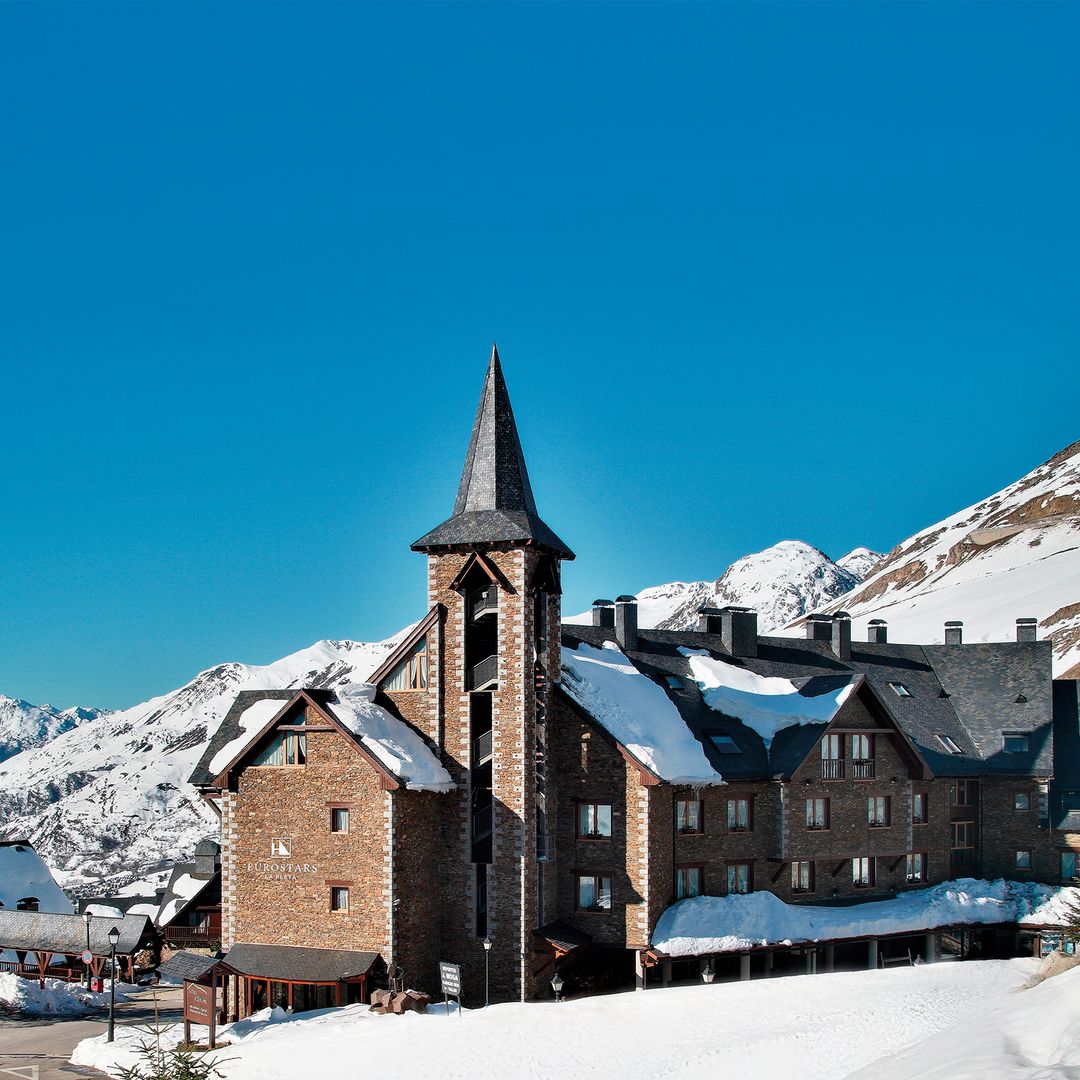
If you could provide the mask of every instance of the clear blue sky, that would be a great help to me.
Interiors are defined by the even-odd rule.
[[[265,663],[323,637],[383,638],[424,612],[425,571],[409,543],[449,514],[492,338],[498,341],[541,512],[579,555],[567,568],[565,610],[663,581],[717,576],[732,559],[785,538],[802,538],[837,556],[860,543],[881,549],[1010,481],[1077,437],[1080,11],[1078,4],[437,5],[78,5],[0,5],[0,359],[3,369],[0,692],[40,701],[123,706],[172,688],[220,660]]]

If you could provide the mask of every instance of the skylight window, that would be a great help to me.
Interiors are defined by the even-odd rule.
[[[937,734],[935,738],[948,754],[959,755],[963,753],[955,742],[947,735]]]
[[[682,685],[681,681],[678,677],[669,675],[670,676],[665,676],[665,680],[669,688],[674,689],[681,689]]]
[[[740,754],[741,750],[731,737],[723,735],[713,735],[709,737],[715,749],[722,754]]]
[[[896,682],[890,682],[888,685],[898,697],[903,698],[911,697],[911,694],[907,687],[902,683]]]
[[[1003,751],[1006,753],[1027,753],[1030,747],[1029,735],[1023,734],[1003,733]]]

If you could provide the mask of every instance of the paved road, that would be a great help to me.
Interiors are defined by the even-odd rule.
[[[103,1033],[107,1025],[107,1014],[95,1014],[88,1018],[26,1019],[0,1018],[0,1080],[70,1080],[71,1076],[100,1077],[99,1072],[67,1064],[76,1044],[83,1039]],[[130,1000],[117,1005],[117,1024],[145,1024],[154,1020],[153,990],[142,990],[131,995]],[[181,990],[177,988],[159,988],[157,992],[159,1016],[170,1023],[181,1018]]]

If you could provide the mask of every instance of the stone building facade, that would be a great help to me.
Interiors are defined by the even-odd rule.
[[[371,677],[366,698],[330,687],[240,694],[192,778],[222,815],[223,958],[239,1012],[268,1000],[308,1004],[355,999],[386,977],[437,993],[439,960],[461,964],[465,1003],[546,997],[556,970],[589,985],[589,970],[631,974],[658,960],[651,941],[659,918],[673,903],[695,896],[767,891],[789,904],[881,899],[959,876],[1051,882],[1072,879],[1080,843],[1080,777],[1058,767],[1055,745],[1080,747],[1075,688],[1054,687],[1049,644],[1033,640],[1025,620],[1018,641],[993,645],[892,645],[882,624],[869,642],[852,642],[846,616],[809,620],[806,639],[762,637],[748,609],[704,610],[694,632],[639,630],[634,597],[596,602],[591,625],[560,625],[561,563],[574,555],[538,515],[497,354],[493,351],[452,517],[412,545],[427,557],[428,613]],[[780,684],[807,714],[777,728],[761,725]],[[674,740],[696,763],[693,775],[665,765],[663,748]]]

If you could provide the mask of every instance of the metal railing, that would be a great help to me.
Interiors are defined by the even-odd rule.
[[[493,807],[488,806],[473,812],[472,827],[472,840],[474,844],[492,835]]]
[[[498,610],[498,588],[494,584],[470,595],[470,617],[475,620],[490,614],[496,614]]]
[[[480,690],[492,685],[497,682],[498,670],[498,655],[491,655],[473,666],[469,673],[469,690]]]
[[[490,729],[480,735],[474,740],[472,748],[472,765],[475,767],[483,764],[492,758],[492,744],[493,734]]]
[[[822,759],[822,780],[836,780],[843,779],[845,775],[845,763],[844,759]]]
[[[856,759],[852,761],[852,778],[855,780],[865,780],[874,779],[875,775],[875,761],[872,759]]]

